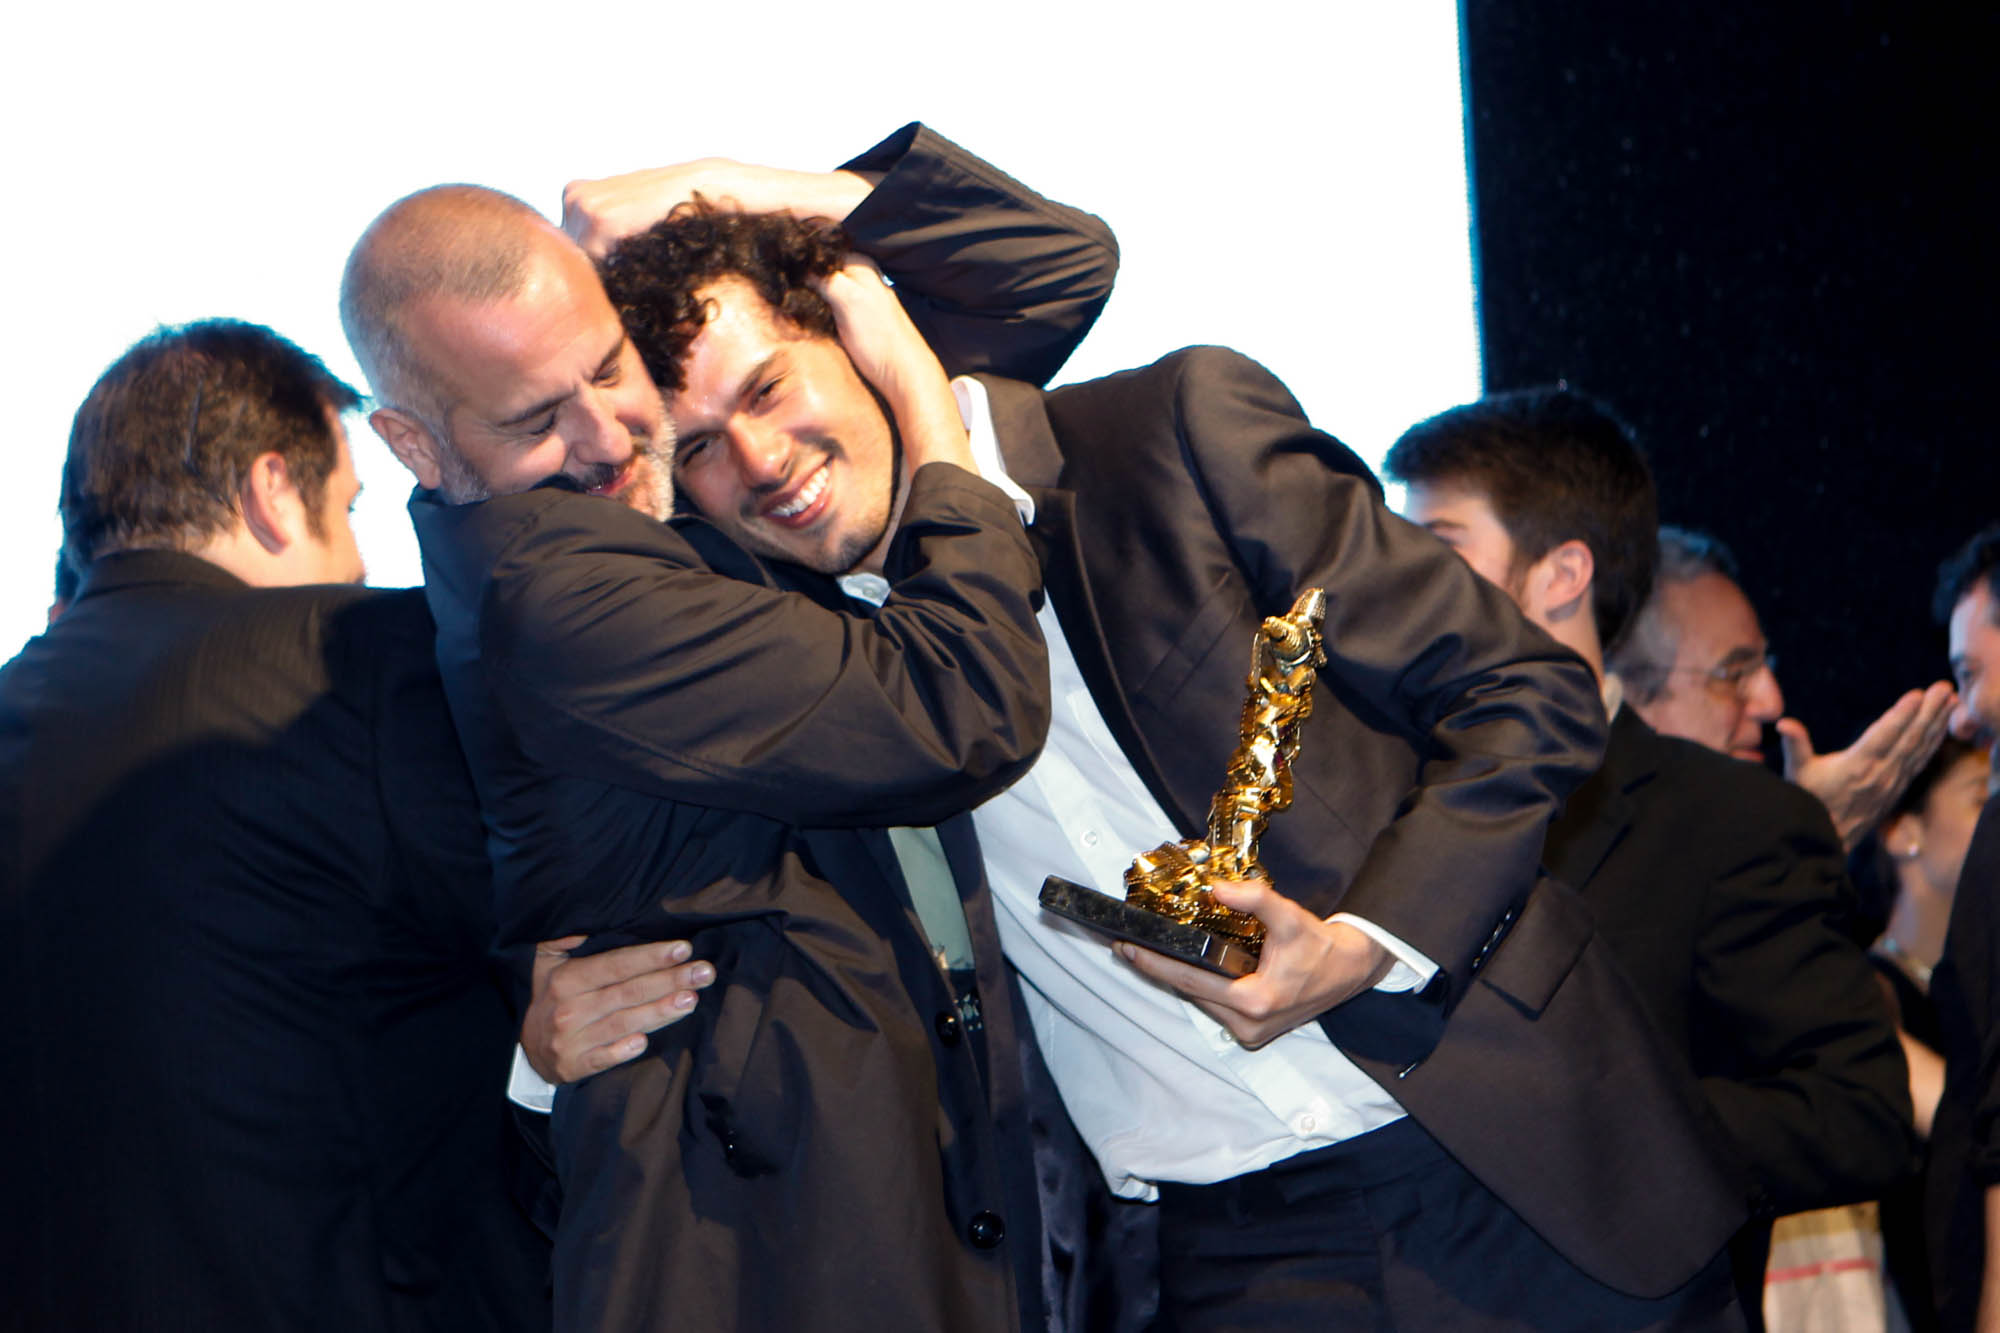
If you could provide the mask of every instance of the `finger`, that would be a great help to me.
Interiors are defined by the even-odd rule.
[[[1233,982],[1216,974],[1149,949],[1126,942],[1119,942],[1113,946],[1115,952],[1144,976],[1198,1002],[1203,1000],[1224,1004]]]
[[[585,1050],[582,1059],[587,1061],[589,1052],[617,1046],[630,1046],[632,1037],[642,1038],[675,1022],[692,1012],[699,999],[698,990],[675,988],[645,1003],[622,1008],[575,1034],[568,1045]]]
[[[1911,741],[1903,758],[1899,785],[1906,785],[1929,763],[1949,729],[1956,694],[1947,682],[1939,682],[1928,688],[1922,695],[1917,721],[1910,728]]]
[[[562,198],[561,228],[586,250],[590,250],[598,228],[598,218],[592,203],[594,181],[576,179],[565,186]]]
[[[1781,747],[1783,770],[1788,779],[1796,780],[1800,771],[1816,757],[1808,731],[1804,724],[1795,718],[1782,718],[1775,724]]]
[[[569,957],[569,951],[582,944],[586,937],[581,935],[573,935],[554,940],[541,942],[536,945],[531,972],[531,1001],[543,995],[549,986],[551,973]]]
[[[1270,881],[1262,878],[1234,881],[1218,881],[1211,886],[1218,904],[1251,915],[1264,924],[1268,939],[1275,940],[1290,936],[1316,919],[1297,903],[1276,891]]]
[[[708,961],[696,961],[677,966],[648,972],[619,983],[590,992],[588,998],[594,1011],[601,1014],[650,1005],[675,992],[701,990],[712,984],[716,972]]]
[[[647,1049],[650,1032],[665,1026],[692,1012],[695,998],[691,992],[678,992],[671,1000],[671,1012],[651,1027],[631,1032],[584,1049],[573,1059],[559,1063],[559,1078],[561,1082],[573,1082],[635,1059]]]
[[[1941,736],[1947,724],[1951,712],[1957,701],[1956,691],[1949,681],[1941,681],[1933,684],[1924,692],[1920,711],[1926,728],[1937,730]]]
[[[1902,696],[1860,735],[1853,748],[1866,754],[1883,755],[1893,752],[1902,741],[1917,719],[1923,696],[1921,691],[1911,690]]]
[[[628,946],[585,957],[569,957],[550,983],[564,995],[574,995],[617,985],[648,973],[658,972],[686,962],[691,954],[691,946],[683,939]]]
[[[856,252],[849,252],[845,258],[843,270],[858,277],[862,274],[869,275],[886,286],[887,281],[878,263],[867,255]]]
[[[1266,1034],[1262,1029],[1262,1025],[1253,1022],[1241,1014],[1225,1006],[1204,1000],[1190,999],[1192,1003],[1225,1029],[1238,1045],[1246,1049],[1254,1050],[1267,1043],[1273,1034]]]

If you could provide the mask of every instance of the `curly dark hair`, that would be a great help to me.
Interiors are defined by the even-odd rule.
[[[783,320],[812,335],[837,337],[832,310],[811,284],[838,271],[853,245],[838,224],[827,218],[798,218],[786,213],[748,213],[722,208],[697,195],[646,231],[620,241],[598,267],[603,283],[647,369],[664,394],[685,388],[684,361],[690,346],[712,314],[712,306],[698,294],[719,279],[733,276],[746,280]]]
[[[1958,602],[1984,580],[1991,596],[2000,604],[2000,524],[1992,524],[1978,533],[1950,557],[1941,564],[1933,602],[1933,613],[1940,624],[1948,624]]]

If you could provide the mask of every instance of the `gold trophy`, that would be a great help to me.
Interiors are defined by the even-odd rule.
[[[1210,887],[1215,881],[1268,878],[1258,859],[1259,840],[1271,815],[1288,807],[1292,799],[1291,763],[1298,752],[1300,728],[1309,715],[1317,668],[1326,662],[1322,636],[1326,599],[1322,588],[1301,593],[1288,614],[1264,619],[1255,640],[1237,746],[1228,763],[1224,784],[1212,800],[1206,838],[1170,842],[1137,857],[1125,873],[1126,897],[1121,901],[1059,877],[1047,877],[1039,895],[1041,906],[1066,918],[1230,977],[1255,970],[1265,933],[1261,921],[1217,903]]]

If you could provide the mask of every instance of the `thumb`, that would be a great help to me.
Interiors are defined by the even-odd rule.
[[[1257,918],[1268,927],[1273,924],[1273,908],[1281,902],[1268,879],[1251,878],[1242,880],[1216,881],[1211,887],[1216,902],[1225,907]]]
[[[1807,727],[1799,719],[1787,717],[1779,720],[1775,725],[1782,749],[1785,774],[1788,779],[1794,779],[1798,771],[1816,757]]]
[[[535,948],[531,977],[531,997],[538,998],[546,988],[549,975],[555,967],[567,959],[570,951],[582,944],[587,937],[581,935],[574,935],[538,943]]]

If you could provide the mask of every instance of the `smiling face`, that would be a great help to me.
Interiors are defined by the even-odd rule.
[[[896,440],[879,403],[836,341],[807,334],[775,317],[771,307],[744,281],[730,277],[703,289],[711,314],[685,356],[685,386],[667,405],[679,443],[674,474],[682,493],[711,520],[751,550],[832,575],[860,568],[879,570],[888,544],[897,460]]]
[[[612,497],[658,518],[673,507],[669,462],[673,445],[660,397],[581,250],[553,238],[536,244],[521,288],[510,297],[479,303],[434,297],[411,310],[408,333],[429,374],[431,398],[447,407],[444,421],[430,424],[393,408],[376,413],[377,427],[423,485],[441,490],[454,504],[527,490],[560,472],[593,493]]]

